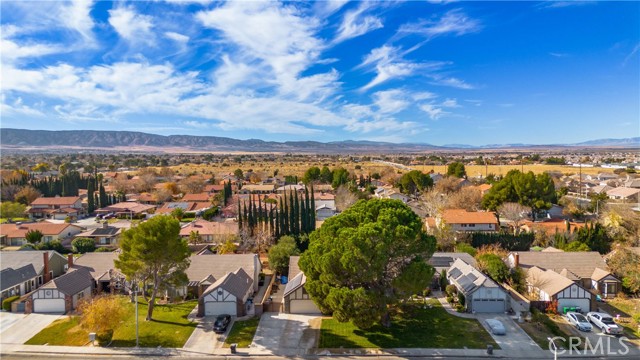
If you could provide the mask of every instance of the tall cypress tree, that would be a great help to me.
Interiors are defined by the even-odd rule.
[[[94,212],[95,208],[94,194],[95,190],[93,180],[89,179],[87,187],[87,197],[88,213],[90,214]]]
[[[300,207],[299,200],[298,191],[295,191],[294,206],[294,220],[295,218],[294,227],[294,233],[297,237],[300,233],[300,220],[299,222],[300,216]]]
[[[100,183],[99,192],[100,207],[104,207],[108,206],[108,200],[106,192],[102,183]]]
[[[316,212],[315,199],[315,195],[313,185],[311,187],[311,204],[310,219],[310,229],[311,231],[315,230],[316,226]]]
[[[294,206],[295,208],[294,201],[294,196],[290,192],[289,197],[289,210],[288,208],[289,216],[289,233],[293,235],[296,235],[295,230],[296,229],[295,222],[296,221],[295,217],[295,213]]]
[[[290,221],[289,212],[289,207],[287,197],[285,193],[284,200],[283,214],[284,222],[284,227],[282,233],[282,235],[287,235],[291,234],[290,230],[290,226],[289,219]]]
[[[240,202],[240,198],[238,197],[237,211],[238,223],[239,228],[241,231],[243,226],[242,215],[242,211]]]
[[[277,208],[278,207],[274,208],[275,214],[275,220],[274,236],[276,240],[279,239],[280,235],[280,214]]]

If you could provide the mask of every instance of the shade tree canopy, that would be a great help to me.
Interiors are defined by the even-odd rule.
[[[151,299],[148,306],[147,321],[152,319],[156,296],[161,286],[183,284],[187,282],[187,278],[184,272],[189,266],[190,251],[186,239],[181,239],[179,235],[180,229],[180,224],[178,220],[170,216],[164,215],[158,215],[124,232],[120,242],[121,252],[114,265],[131,280],[150,282],[152,286]]]
[[[502,180],[493,185],[482,201],[482,206],[486,209],[494,211],[501,205],[506,202],[515,202],[524,206],[530,207],[535,217],[536,210],[541,210],[550,209],[552,204],[556,199],[555,187],[552,179],[548,174],[544,173],[536,175],[533,172],[523,173],[518,170],[510,170]]]
[[[398,181],[397,184],[400,189],[403,193],[412,195],[413,194],[424,191],[433,186],[433,181],[431,177],[417,170],[413,170],[404,174]]]
[[[326,220],[322,227],[311,234],[309,248],[301,257],[299,264],[307,278],[306,289],[323,313],[333,313],[334,318],[342,322],[351,321],[360,328],[369,328],[378,322],[385,326],[390,326],[390,309],[401,300],[420,292],[430,284],[434,269],[426,263],[435,249],[435,238],[424,233],[421,220],[410,208],[398,200],[375,199],[370,201],[361,200],[340,214]]]

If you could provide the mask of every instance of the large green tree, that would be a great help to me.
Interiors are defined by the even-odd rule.
[[[316,182],[320,180],[321,173],[321,169],[318,167],[313,167],[309,168],[304,174],[303,179],[302,181],[306,184],[310,184],[312,182]]]
[[[414,194],[417,192],[421,192],[429,188],[433,185],[433,181],[431,177],[417,170],[414,170],[404,174],[399,180],[397,184],[402,192],[408,194]]]
[[[179,237],[180,225],[178,220],[166,215],[159,215],[124,232],[120,242],[121,252],[115,263],[116,267],[130,279],[149,281],[153,286],[146,319],[152,320],[155,301],[158,290],[161,286],[176,285],[183,285],[188,281],[184,271],[188,268],[190,252],[186,240]]]
[[[0,204],[0,217],[10,219],[18,217],[23,217],[27,207],[23,204],[16,202],[5,201]]]
[[[556,196],[554,184],[552,178],[546,173],[535,175],[533,172],[523,173],[518,170],[510,170],[502,180],[493,185],[487,194],[483,197],[482,204],[483,208],[495,211],[499,206],[505,202],[515,202],[531,208],[534,216],[537,211],[551,208],[552,203],[556,200]]]
[[[43,234],[40,230],[28,230],[25,235],[25,237],[26,241],[30,244],[38,244],[41,242],[44,235]]]
[[[450,164],[449,164],[447,168],[447,175],[450,176],[454,176],[460,178],[462,178],[466,176],[466,170],[464,164],[460,162],[454,162]]]
[[[311,234],[309,249],[301,255],[300,266],[307,277],[306,289],[323,313],[331,313],[340,322],[352,321],[359,328],[369,328],[379,321],[383,326],[391,326],[390,309],[401,300],[420,292],[431,283],[433,268],[426,263],[435,249],[436,239],[424,233],[421,220],[410,208],[398,200],[377,199],[368,201],[361,200],[340,214],[326,220],[322,226]]]
[[[284,274],[288,267],[289,263],[290,256],[294,255],[298,255],[299,253],[295,238],[291,236],[282,236],[278,241],[278,243],[270,248],[268,254],[269,266],[273,269],[280,274]]]

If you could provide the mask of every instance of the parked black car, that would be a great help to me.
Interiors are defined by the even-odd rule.
[[[216,319],[214,323],[213,329],[215,333],[224,333],[226,330],[231,321],[231,316],[227,314],[222,314],[224,315],[219,315]]]

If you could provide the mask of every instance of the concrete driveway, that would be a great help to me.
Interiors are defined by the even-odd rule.
[[[316,315],[301,315],[269,312],[263,314],[254,337],[251,347],[254,348],[267,351],[273,354],[290,354],[295,351],[300,354],[304,354],[307,350],[315,347],[319,335],[320,317]]]
[[[35,335],[48,326],[57,319],[63,316],[58,314],[31,314],[27,315],[2,312],[0,315],[1,330],[0,328],[0,342],[4,344],[23,344]]]
[[[520,353],[525,352],[540,352],[540,348],[510,316],[502,314],[476,314],[479,321],[491,335],[498,345],[508,354],[512,351]],[[490,329],[485,321],[487,319],[496,319],[501,321],[505,327],[506,331],[506,335],[496,335],[492,334]]]
[[[224,339],[232,327],[235,319],[232,320],[224,334],[217,334],[213,331],[213,327],[216,317],[217,316],[206,316],[199,320],[197,326],[183,347],[183,348],[191,351],[210,354],[214,352],[214,350],[222,345],[225,342],[218,339]]]
[[[594,325],[592,332],[584,332],[579,330],[568,322],[563,315],[562,326],[563,330],[573,336],[584,338],[584,342],[589,341],[589,349],[587,349],[587,354],[592,354],[592,349],[596,349],[595,355],[612,355],[616,354],[623,355],[635,355],[640,356],[640,352],[639,339],[632,342],[625,338],[606,334]],[[577,344],[577,339],[573,342]]]

